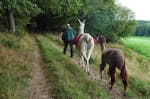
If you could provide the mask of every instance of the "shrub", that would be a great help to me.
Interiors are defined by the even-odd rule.
[[[19,43],[19,39],[15,38],[11,36],[8,36],[8,35],[4,37],[1,42],[3,46],[7,47],[14,50],[18,50],[20,47]]]

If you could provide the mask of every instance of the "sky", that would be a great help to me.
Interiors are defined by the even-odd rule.
[[[150,0],[118,0],[118,1],[121,5],[125,6],[130,9],[135,13],[135,19],[138,20],[150,20]]]

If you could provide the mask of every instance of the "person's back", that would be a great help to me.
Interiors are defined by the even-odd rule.
[[[65,33],[66,31],[66,40],[68,41],[72,41],[73,40],[75,36],[73,35],[75,35],[73,29],[69,26],[67,27]]]
[[[70,24],[67,24],[67,26],[62,38],[64,42],[65,45],[63,53],[64,53],[65,55],[68,44],[70,45],[70,49],[71,57],[73,57],[73,43],[72,43],[75,36],[75,32],[74,31],[71,27]]]

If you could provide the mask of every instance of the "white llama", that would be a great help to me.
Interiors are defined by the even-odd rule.
[[[79,50],[80,56],[80,63],[81,63],[84,70],[89,74],[89,60],[91,56],[92,52],[94,48],[94,41],[92,36],[88,33],[84,33],[85,21],[85,20],[82,22],[78,19],[80,25],[79,28],[79,32],[80,38],[77,44],[76,45],[77,49]],[[84,61],[85,59],[86,63],[85,65]]]

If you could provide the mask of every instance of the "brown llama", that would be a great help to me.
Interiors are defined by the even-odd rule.
[[[125,65],[125,61],[124,57],[119,50],[114,48],[110,48],[106,50],[105,47],[106,40],[105,37],[101,36],[97,38],[97,42],[99,42],[100,43],[102,55],[101,58],[102,63],[100,65],[100,76],[102,80],[102,73],[107,63],[109,66],[109,68],[108,73],[111,78],[111,84],[110,82],[111,86],[110,88],[111,90],[114,84],[116,79],[115,75],[116,71],[116,67],[117,68],[121,71],[120,75],[122,80],[122,82],[124,86],[124,95],[126,95],[128,87],[128,76],[127,71]]]

